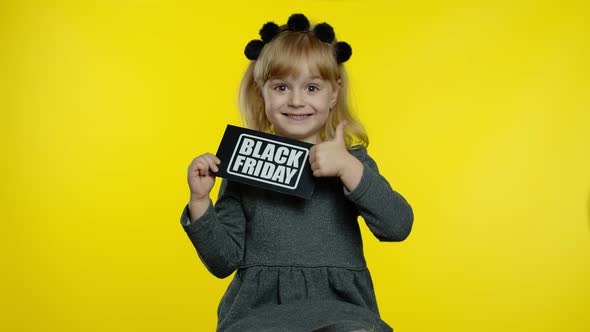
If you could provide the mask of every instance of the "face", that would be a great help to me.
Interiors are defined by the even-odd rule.
[[[307,65],[301,65],[296,72],[300,75],[267,80],[262,89],[267,119],[271,122],[275,129],[276,134],[282,136],[314,144],[320,143],[320,130],[327,121],[330,110],[335,104],[338,93],[338,87],[333,87],[330,82],[312,74]]]

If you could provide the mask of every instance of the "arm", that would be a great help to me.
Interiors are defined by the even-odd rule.
[[[356,205],[361,216],[363,217],[372,233],[381,241],[402,241],[407,238],[411,231],[413,223],[413,212],[411,207],[405,199],[400,194],[393,190],[388,182],[384,177],[380,175],[375,161],[363,149],[354,154],[363,165],[359,181],[352,191],[348,190],[346,184],[343,189],[346,197]],[[356,176],[358,179],[358,172]]]
[[[224,278],[230,275],[238,266],[242,260],[244,251],[244,239],[246,219],[243,212],[240,193],[236,183],[223,179],[220,188],[217,202],[214,207],[211,201],[203,214],[195,220],[191,221],[189,205],[185,206],[181,219],[181,224],[194,246],[200,258],[209,271],[218,278]]]

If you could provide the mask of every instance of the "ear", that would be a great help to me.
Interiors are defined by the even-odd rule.
[[[334,107],[337,101],[340,90],[341,81],[342,80],[338,79],[337,84],[333,86],[333,89],[332,94],[330,98],[330,103],[331,107]]]

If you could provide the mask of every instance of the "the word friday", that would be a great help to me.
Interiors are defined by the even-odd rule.
[[[306,160],[309,150],[292,145],[246,134],[242,134],[239,138],[227,170],[231,174],[248,178],[292,189],[297,187],[303,164]]]

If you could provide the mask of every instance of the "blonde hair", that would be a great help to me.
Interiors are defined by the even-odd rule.
[[[367,147],[369,142],[368,137],[361,123],[353,115],[348,104],[348,79],[344,66],[336,62],[332,45],[320,41],[312,31],[296,32],[287,30],[282,32],[263,48],[257,60],[250,62],[242,79],[239,94],[239,107],[243,120],[248,128],[260,131],[273,133],[274,129],[266,116],[261,88],[268,79],[280,78],[298,74],[296,69],[301,62],[308,64],[312,73],[330,82],[335,89],[339,84],[339,91],[335,105],[331,109],[327,122],[320,130],[320,136],[323,141],[334,138],[336,127],[342,121],[346,119],[347,123],[344,138],[347,147],[362,146]]]

